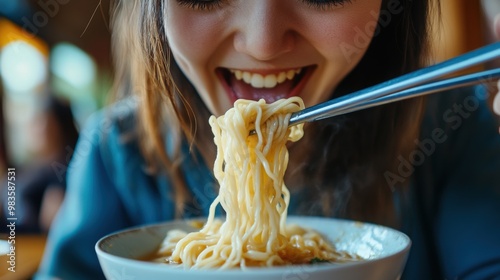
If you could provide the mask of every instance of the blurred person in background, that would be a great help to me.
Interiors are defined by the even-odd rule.
[[[50,95],[43,100],[40,110],[33,116],[28,127],[28,147],[32,160],[25,166],[16,167],[16,214],[17,218],[16,233],[46,233],[63,199],[66,188],[66,169],[73,152],[78,136],[78,132],[74,122],[72,111],[68,103],[63,99]],[[1,198],[4,216],[7,211],[7,190],[2,187]],[[6,180],[2,184],[7,185]]]

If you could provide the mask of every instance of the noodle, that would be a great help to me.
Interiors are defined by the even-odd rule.
[[[213,116],[209,119],[218,153],[214,166],[214,174],[220,185],[219,195],[211,205],[208,219],[204,227],[198,232],[186,233],[178,230],[169,232],[159,252],[163,256],[167,256],[167,262],[173,264],[182,264],[186,267],[199,268],[226,268],[282,265],[308,263],[315,259],[340,261],[354,258],[344,253],[337,252],[316,232],[293,225],[286,225],[287,209],[290,194],[283,181],[284,174],[288,163],[287,141],[298,141],[303,135],[303,125],[287,126],[291,113],[304,108],[303,102],[298,96],[268,104],[263,100],[258,101],[240,100],[236,101],[233,108],[227,111],[225,115],[217,118]],[[226,221],[215,219],[215,209],[219,203],[226,212]]]

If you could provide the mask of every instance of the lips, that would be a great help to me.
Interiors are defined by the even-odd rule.
[[[264,99],[267,103],[271,103],[277,100],[299,95],[315,68],[315,66],[302,67],[273,71],[255,71],[224,68],[217,68],[216,73],[222,84],[232,103],[239,99],[257,100]]]

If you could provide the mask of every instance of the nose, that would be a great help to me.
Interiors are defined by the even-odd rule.
[[[287,13],[285,9],[277,5],[279,1],[271,0],[252,0],[247,2],[252,3],[239,20],[239,27],[234,37],[234,46],[236,51],[247,54],[257,60],[264,61],[268,61],[276,58],[293,50],[295,43],[295,37],[290,18],[287,19]]]

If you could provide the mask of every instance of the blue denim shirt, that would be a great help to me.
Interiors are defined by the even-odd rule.
[[[498,124],[486,105],[484,87],[459,91],[442,93],[429,98],[420,139],[412,159],[405,159],[415,167],[409,174],[394,174],[398,176],[411,176],[412,182],[408,192],[395,191],[395,201],[399,206],[403,231],[409,235],[413,243],[403,279],[489,279],[500,274],[500,136],[498,132]],[[98,239],[112,232],[129,227],[174,219],[174,206],[171,186],[165,174],[153,176],[148,174],[137,144],[135,109],[136,105],[134,99],[128,99],[114,105],[112,109],[94,115],[83,130],[72,161],[68,168],[68,188],[65,200],[50,233],[43,261],[35,279],[44,279],[55,277],[66,279],[104,279],[93,247]],[[187,182],[194,199],[186,208],[185,216],[207,216],[209,207],[216,194],[213,189],[213,178],[209,169],[200,162],[187,157],[183,164]],[[293,206],[289,213],[294,213]]]

